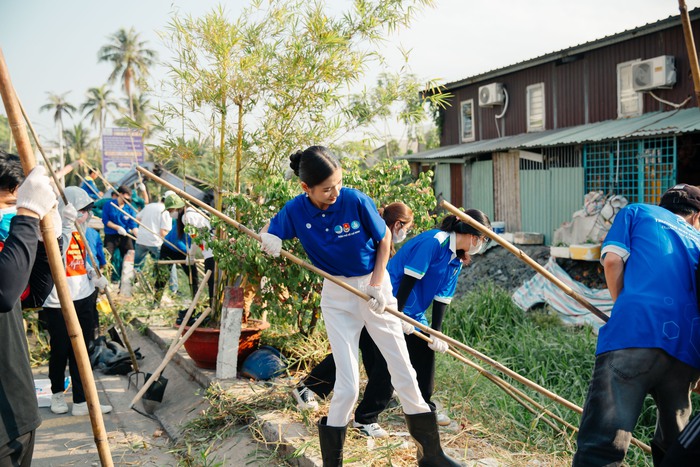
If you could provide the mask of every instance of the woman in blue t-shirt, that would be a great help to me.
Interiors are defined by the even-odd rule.
[[[261,232],[262,250],[273,256],[280,255],[282,239],[298,238],[314,265],[355,288],[366,292],[372,299],[365,301],[327,278],[324,282],[321,300],[322,311],[337,370],[334,391],[327,417],[323,417],[317,425],[324,466],[342,466],[345,434],[359,390],[358,341],[364,325],[386,360],[392,381],[405,413],[408,429],[418,446],[418,465],[459,465],[444,454],[441,448],[435,415],[423,399],[417,384],[415,370],[411,367],[400,320],[384,311],[385,305],[396,306],[386,268],[391,246],[391,236],[373,201],[361,191],[342,187],[342,172],[339,162],[326,147],[313,146],[290,156],[290,166],[300,179],[304,193],[290,200]]]

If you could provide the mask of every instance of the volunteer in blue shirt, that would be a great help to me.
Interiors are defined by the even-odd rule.
[[[391,236],[373,201],[361,191],[342,187],[342,172],[339,162],[327,147],[313,146],[290,156],[290,166],[300,179],[304,193],[290,200],[261,232],[261,248],[273,257],[280,254],[282,240],[297,237],[314,265],[354,287],[365,291],[372,299],[366,302],[328,279],[324,281],[321,300],[321,307],[336,366],[336,382],[327,417],[323,417],[318,424],[320,444],[324,466],[342,466],[345,434],[359,390],[358,342],[361,330],[365,327],[387,361],[392,382],[402,404],[409,431],[418,445],[418,465],[459,465],[444,454],[440,445],[435,415],[422,398],[416,381],[415,370],[411,367],[400,319],[383,311],[386,305],[395,306],[396,302],[391,293],[391,284],[386,270],[391,244]]]
[[[441,332],[444,314],[454,295],[457,282],[463,263],[469,264],[471,256],[481,252],[487,243],[487,238],[481,234],[479,230],[460,220],[455,215],[449,215],[443,219],[439,229],[435,229],[424,232],[409,240],[389,262],[388,269],[399,310],[419,322]],[[446,342],[431,336],[433,342],[429,344],[414,334],[414,328],[405,322],[404,330],[411,363],[416,371],[418,384],[424,399],[433,410],[437,409],[431,399],[434,389],[435,361],[435,352],[445,353],[449,347]],[[490,221],[484,213],[475,209],[470,209],[465,212],[482,225],[490,228]],[[432,324],[427,323],[426,312],[432,303]],[[441,413],[440,425],[448,425],[451,421]]]
[[[96,185],[94,180],[98,177],[97,171],[95,169],[91,169],[88,176],[84,180],[80,187],[82,189],[94,200],[102,198],[103,194]]]
[[[131,192],[127,187],[122,185],[117,190],[117,199],[114,198],[104,205],[102,213],[102,219],[104,226],[104,246],[113,258],[116,248],[121,252],[121,258],[125,258],[129,250],[134,250],[134,245],[131,238],[126,235],[129,234],[136,236],[138,232],[137,225],[133,219],[136,215],[135,211],[130,207],[128,203],[131,199]],[[113,274],[113,277],[120,277],[122,274]],[[125,211],[128,215],[118,209]]]
[[[604,266],[606,281],[614,302],[610,319],[599,331],[594,370],[582,416],[577,443],[578,449],[573,460],[573,466],[621,466],[646,395],[652,395],[657,407],[656,431],[651,444],[654,464],[659,466],[667,449],[688,422],[691,412],[690,391],[700,379],[700,335],[697,331],[699,320],[697,298],[696,275],[700,251],[700,188],[682,184],[669,189],[661,198],[660,206],[632,204],[619,211],[603,244],[601,260]]]

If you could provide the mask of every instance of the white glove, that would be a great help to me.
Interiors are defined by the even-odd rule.
[[[62,235],[62,220],[60,215],[56,209],[52,209],[48,214],[52,220],[53,229],[56,234],[56,238],[60,238]],[[39,241],[43,242],[43,236],[40,228],[39,233]],[[66,234],[69,238],[71,236],[72,230]],[[65,244],[66,240],[64,240],[64,249],[68,246]]]
[[[42,166],[36,166],[19,186],[17,190],[17,200],[16,204],[17,208],[23,208],[35,212],[41,220],[57,203],[57,198],[51,186],[49,178],[46,175],[46,169]]]
[[[281,252],[282,244],[282,240],[278,237],[272,234],[266,233],[260,233],[261,241],[261,249],[266,253],[274,257],[279,257]]]
[[[131,234],[135,237],[139,236],[138,235],[139,230],[136,226],[135,228],[131,229]]]
[[[408,335],[412,334],[415,330],[415,328],[413,325],[402,319],[401,321],[402,329],[403,333]]]
[[[122,226],[118,226],[116,230],[117,230],[117,233],[121,236],[126,236],[127,232],[126,231]]]
[[[441,353],[445,353],[448,349],[449,348],[448,344],[444,341],[436,337],[431,335],[432,343],[429,343],[428,346],[433,351]]]
[[[70,204],[65,205],[61,214],[62,220],[62,225],[64,230],[68,230],[73,231],[78,214],[78,213],[74,206]]]
[[[93,286],[101,292],[102,292],[106,289],[108,285],[108,281],[105,276],[101,276],[99,277],[95,277],[91,279]]]
[[[138,188],[141,192],[145,192],[146,191],[146,187],[144,183],[143,182],[139,182],[137,186]]]
[[[381,286],[377,286],[367,285],[365,288],[365,293],[371,297],[368,301],[369,310],[376,314],[380,314],[384,313],[387,301],[383,294],[381,290]]]

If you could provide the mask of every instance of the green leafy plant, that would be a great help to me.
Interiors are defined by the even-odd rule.
[[[239,283],[246,291],[246,304],[244,310],[244,321],[253,315],[259,317],[263,309],[280,321],[293,322],[302,334],[313,333],[320,315],[320,295],[322,284],[322,277],[293,262],[272,258],[262,253],[256,240],[220,221],[214,221],[226,232],[222,238],[212,238],[209,243],[219,260],[219,266],[229,279],[229,283]],[[370,168],[361,170],[361,161],[342,159],[345,185],[362,190],[374,199],[378,206],[401,200],[414,210],[416,231],[431,228],[436,221],[431,213],[435,200],[431,186],[432,180],[430,172],[424,173],[416,180],[412,179],[408,162],[385,160]],[[254,187],[245,194],[231,194],[225,198],[226,210],[248,228],[258,232],[286,202],[301,192],[298,180],[287,180],[278,175],[269,177],[265,183]],[[310,262],[298,240],[284,242],[283,248],[304,261]]]

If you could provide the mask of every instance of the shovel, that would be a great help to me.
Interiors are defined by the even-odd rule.
[[[170,346],[162,362],[153,373],[148,375],[143,386],[130,403],[129,407],[140,413],[134,406],[140,399],[144,399],[143,403],[144,409],[148,414],[152,414],[158,403],[162,402],[165,388],[167,384],[167,379],[161,376],[163,370],[179,349],[196,329],[210,313],[211,309],[206,308],[186,333],[182,336],[182,332],[186,326],[211,273],[212,272],[208,270],[194,297],[185,317],[182,322],[175,337]]]

